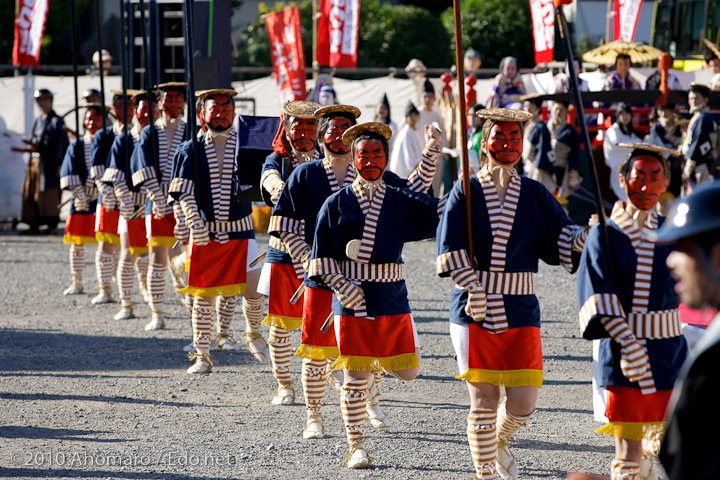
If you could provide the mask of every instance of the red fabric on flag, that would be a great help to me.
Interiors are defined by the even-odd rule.
[[[307,95],[305,86],[306,78],[305,61],[300,28],[300,15],[298,7],[291,7],[275,13],[270,13],[265,16],[269,39],[275,79],[281,104],[297,100],[305,100]]]
[[[535,58],[536,64],[552,62],[554,58],[555,13],[555,6],[553,0],[529,0],[530,9],[531,9],[534,44]]]
[[[17,5],[14,34],[14,43],[12,57],[13,65],[18,66],[39,66],[40,47],[43,39],[50,0],[17,0]]]
[[[357,64],[357,50],[359,19],[360,0],[321,0],[320,7],[321,16],[318,25],[317,60],[320,65],[335,67],[347,67],[354,68]]]
[[[614,5],[615,12],[614,21],[614,40],[622,39],[629,42],[633,42],[642,6],[643,0],[615,0]]]

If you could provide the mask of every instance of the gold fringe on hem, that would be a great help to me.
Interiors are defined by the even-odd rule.
[[[141,256],[149,253],[149,248],[147,247],[135,247],[131,246],[129,247],[128,247],[130,254],[134,256]]]
[[[541,388],[543,381],[543,373],[541,370],[527,369],[498,371],[494,370],[474,369],[469,369],[466,373],[456,377],[458,379],[465,380],[472,383],[488,383],[499,386],[512,387],[531,386]]]
[[[244,295],[246,288],[246,283],[238,284],[215,287],[198,287],[188,286],[179,290],[179,292],[187,294],[195,297],[199,296],[200,297],[230,296]]]
[[[189,272],[190,270],[190,260],[186,260],[184,266],[186,272]]]
[[[332,367],[334,370],[347,369],[353,371],[379,371],[377,370],[394,371],[403,370],[409,368],[419,368],[419,357],[414,353],[408,353],[390,357],[381,357],[341,356],[333,363]]]
[[[666,422],[610,422],[594,432],[616,437],[636,441],[642,441],[646,434],[654,432],[659,428],[664,429]]]
[[[118,235],[111,234],[106,232],[96,232],[95,235],[97,241],[100,241],[114,245],[120,246],[120,239]]]
[[[176,241],[176,237],[160,236],[152,236],[149,241],[149,246],[158,247],[172,247]]]
[[[282,328],[288,330],[294,330],[298,329],[302,327],[302,318],[283,316],[271,314],[268,314],[262,322],[263,325]]]
[[[301,344],[299,348],[296,351],[294,355],[297,356],[313,360],[325,360],[329,358],[336,358],[339,354],[339,348],[336,346],[314,346],[305,344]]]
[[[65,234],[63,238],[63,243],[68,244],[80,245],[91,244],[97,244],[97,238],[95,237],[74,235]]]

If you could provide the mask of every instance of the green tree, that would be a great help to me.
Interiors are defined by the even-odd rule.
[[[491,68],[499,66],[501,59],[506,56],[513,56],[517,58],[521,68],[530,68],[535,65],[534,56],[530,9],[527,0],[463,0],[461,7],[461,11],[463,38],[463,45],[464,49],[474,48],[480,52],[484,68]],[[451,8],[442,13],[442,19],[449,36],[454,40],[454,20],[453,9]],[[454,42],[451,50],[454,55]]]
[[[363,0],[361,4],[358,46],[358,67],[404,67],[413,58],[419,58],[429,67],[447,67],[453,62],[450,52],[450,41],[441,21],[429,11],[418,7],[402,5],[380,4],[380,0]],[[243,32],[238,47],[241,52],[235,64],[242,66],[271,66],[270,50],[265,23],[261,15],[285,8],[289,5],[279,2],[270,7],[265,4],[260,4],[260,13],[253,23]],[[300,8],[301,29],[307,66],[311,66],[312,52],[312,4],[308,1],[293,3]]]

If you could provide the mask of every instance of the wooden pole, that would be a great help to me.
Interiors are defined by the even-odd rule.
[[[312,35],[312,58],[313,80],[317,81],[318,74],[317,67],[317,35],[318,17],[318,13],[317,0],[311,0],[313,8],[312,11],[312,24],[313,28]],[[316,94],[317,97],[317,91]]]
[[[79,95],[78,82],[78,76],[77,45],[76,18],[75,0],[70,0],[71,23],[72,53],[73,68],[74,90],[75,113],[76,117],[75,122],[76,145],[79,145],[80,125]]]
[[[453,0],[455,31],[456,57],[456,64],[458,91],[457,103],[459,108],[459,115],[460,135],[459,139],[461,154],[461,159],[463,174],[462,183],[465,202],[466,227],[467,250],[473,269],[475,265],[473,234],[471,192],[469,158],[467,144],[467,119],[465,99],[465,90],[463,58],[464,54],[463,48],[461,19],[460,0]]]

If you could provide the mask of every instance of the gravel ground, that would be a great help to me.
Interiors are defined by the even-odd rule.
[[[452,282],[435,276],[435,243],[428,240],[405,247],[406,277],[423,351],[420,377],[405,387],[390,377],[383,385],[382,405],[394,424],[387,432],[374,431],[368,424],[368,447],[375,465],[368,471],[350,471],[340,462],[346,447],[337,391],[329,389],[324,410],[327,438],[308,442],[299,437],[305,416],[299,379],[300,358],[292,358],[299,403],[277,408],[269,403],[276,389],[269,365],[261,365],[247,352],[213,352],[218,362],[212,375],[189,376],[184,371],[190,364],[182,350],[190,338],[189,316],[168,290],[168,329],[152,333],[142,330],[150,315],[147,306],[138,307],[139,318],[126,321],[112,320],[119,304],[92,306],[89,300],[96,292],[92,247],[86,252],[88,295],[66,296],[60,294],[69,282],[68,248],[58,236],[1,235],[3,287],[0,291],[0,330],[2,334],[0,376],[1,427],[0,478],[163,479],[465,479],[474,472],[464,431],[469,402],[464,382],[454,379],[457,369],[446,323]],[[543,317],[543,346],[545,357],[545,382],[529,429],[521,430],[513,447],[523,479],[560,479],[573,470],[607,474],[614,451],[612,439],[592,432],[600,425],[593,421],[591,394],[591,344],[580,337],[576,319],[577,302],[574,279],[561,268],[542,265],[536,281]],[[233,329],[239,333],[245,326],[239,311]],[[293,346],[299,344],[299,332],[293,333]],[[259,245],[266,244],[266,236],[259,236]]]

